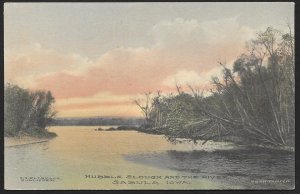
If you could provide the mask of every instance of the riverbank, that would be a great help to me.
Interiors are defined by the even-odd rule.
[[[272,151],[273,150],[278,151],[295,152],[295,147],[291,145],[287,145],[277,146],[265,144],[261,144],[250,141],[252,140],[247,140],[242,138],[231,136],[227,136],[218,140],[212,141],[218,143],[232,144],[237,149],[245,149],[249,150],[254,149],[252,150],[259,149],[263,149]],[[151,134],[165,135],[159,130],[159,128],[153,130],[153,127],[152,129],[148,129],[138,128],[138,130],[137,131],[146,133]],[[209,140],[197,140],[192,142],[198,145],[205,144]],[[183,138],[175,138],[179,140],[181,139],[184,139],[184,141],[192,141],[192,140],[185,137]],[[179,142],[180,144],[180,141],[174,140],[175,142]]]
[[[246,143],[239,140],[240,141],[234,141],[236,140],[231,138],[231,142],[230,140],[226,141],[227,140],[215,141],[209,141],[212,142],[219,143],[229,145],[233,148],[238,149],[259,149],[274,150],[283,151],[294,152],[296,148],[289,146],[278,146],[276,147],[268,145],[258,144]],[[156,129],[146,129],[141,127],[131,126],[120,126],[118,127],[111,127],[107,129],[97,128],[96,127],[95,131],[135,131],[147,134],[158,135],[164,135],[160,130]],[[206,144],[207,141],[203,140],[197,140],[195,144],[194,142],[195,148],[198,148],[203,149],[203,144]],[[173,143],[189,143],[193,141],[185,138],[177,138]]]
[[[23,136],[21,137],[5,137],[4,140],[4,147],[13,147],[26,145],[31,144],[46,142],[54,138],[55,137],[49,137],[41,138],[29,136]]]

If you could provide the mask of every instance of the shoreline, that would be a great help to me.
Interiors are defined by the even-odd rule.
[[[54,137],[41,138],[28,136],[23,136],[21,137],[5,137],[4,140],[4,148],[8,148],[21,146],[40,143],[46,142],[54,138]]]
[[[276,147],[268,145],[258,144],[242,144],[231,141],[228,141],[224,140],[222,141],[214,141],[215,143],[219,143],[232,144],[236,146],[236,148],[245,149],[261,149],[277,151],[283,151],[295,153],[295,147],[291,146],[280,146]],[[135,131],[137,131],[143,133],[157,135],[164,135],[163,133],[151,132],[152,131],[142,130],[139,129]],[[187,141],[192,141],[192,140],[185,138],[177,138],[179,141],[180,143],[180,140]],[[197,145],[202,144],[204,140],[197,140]]]
[[[269,146],[271,145],[252,144],[242,144],[230,141],[213,141],[216,143],[222,143],[235,145],[236,148],[243,149],[262,149],[269,150],[280,151],[295,152],[295,148],[290,146],[277,147]],[[158,132],[160,131],[154,131],[142,129],[138,127],[132,126],[121,126],[117,127],[112,127],[108,129],[106,129],[96,128],[95,131],[116,131],[114,132],[121,131],[134,131],[147,134],[156,135],[163,135],[165,134]],[[178,142],[179,143],[190,142],[193,141],[186,138],[177,138]],[[196,145],[200,147],[204,140],[197,140],[198,143]]]

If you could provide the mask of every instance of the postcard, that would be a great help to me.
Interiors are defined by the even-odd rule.
[[[291,190],[295,188],[295,79],[294,2],[187,2],[173,2],[39,3],[4,3],[4,185],[7,190],[144,190]]]

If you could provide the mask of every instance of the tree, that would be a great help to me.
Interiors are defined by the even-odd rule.
[[[31,91],[23,89],[16,85],[6,84],[4,92],[4,120],[5,125],[4,130],[6,136],[13,136],[20,135],[24,133],[32,135],[36,134],[45,135],[49,134],[46,129],[46,127],[49,123],[51,119],[55,116],[56,112],[52,109],[52,105],[55,101],[50,91],[46,92],[42,91]]]
[[[152,97],[151,92],[145,93],[145,98],[143,99],[137,99],[133,101],[141,110],[145,117],[146,121],[146,123],[150,123],[151,121],[150,116],[150,112],[151,112],[153,107],[152,102]]]
[[[190,85],[192,96],[180,90],[180,87],[176,86],[178,94],[164,97],[160,96],[152,101],[152,105],[147,105],[148,115],[152,115],[153,120],[148,120],[155,123],[150,126],[157,126],[156,118],[158,114],[161,122],[158,125],[163,133],[171,140],[182,137],[191,139],[195,141],[198,139],[207,140],[219,140],[234,139],[239,142],[248,143],[266,144],[276,146],[294,145],[295,115],[294,107],[295,109],[294,48],[294,38],[291,33],[291,29],[288,33],[283,33],[270,27],[263,32],[258,33],[256,38],[248,43],[248,52],[243,54],[234,61],[233,69],[226,68],[226,64],[219,62],[223,72],[222,78],[213,77],[212,82],[214,89],[210,91],[210,95],[205,97],[192,87]]]

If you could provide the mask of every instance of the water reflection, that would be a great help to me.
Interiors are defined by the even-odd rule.
[[[163,169],[165,168],[185,172],[210,175],[220,175],[223,177],[227,177],[226,181],[230,183],[238,179],[240,184],[244,184],[245,188],[253,189],[257,188],[257,185],[250,184],[251,180],[281,180],[286,179],[291,180],[289,184],[280,184],[273,185],[263,184],[259,185],[263,188],[289,188],[293,187],[293,183],[295,178],[294,173],[295,170],[294,165],[294,154],[289,152],[281,151],[258,149],[259,148],[252,149],[248,148],[249,149],[221,150],[217,150],[213,152],[199,151],[181,151],[171,150],[164,152],[152,154],[148,154],[128,155],[124,156],[125,159],[134,162],[157,167]]]

